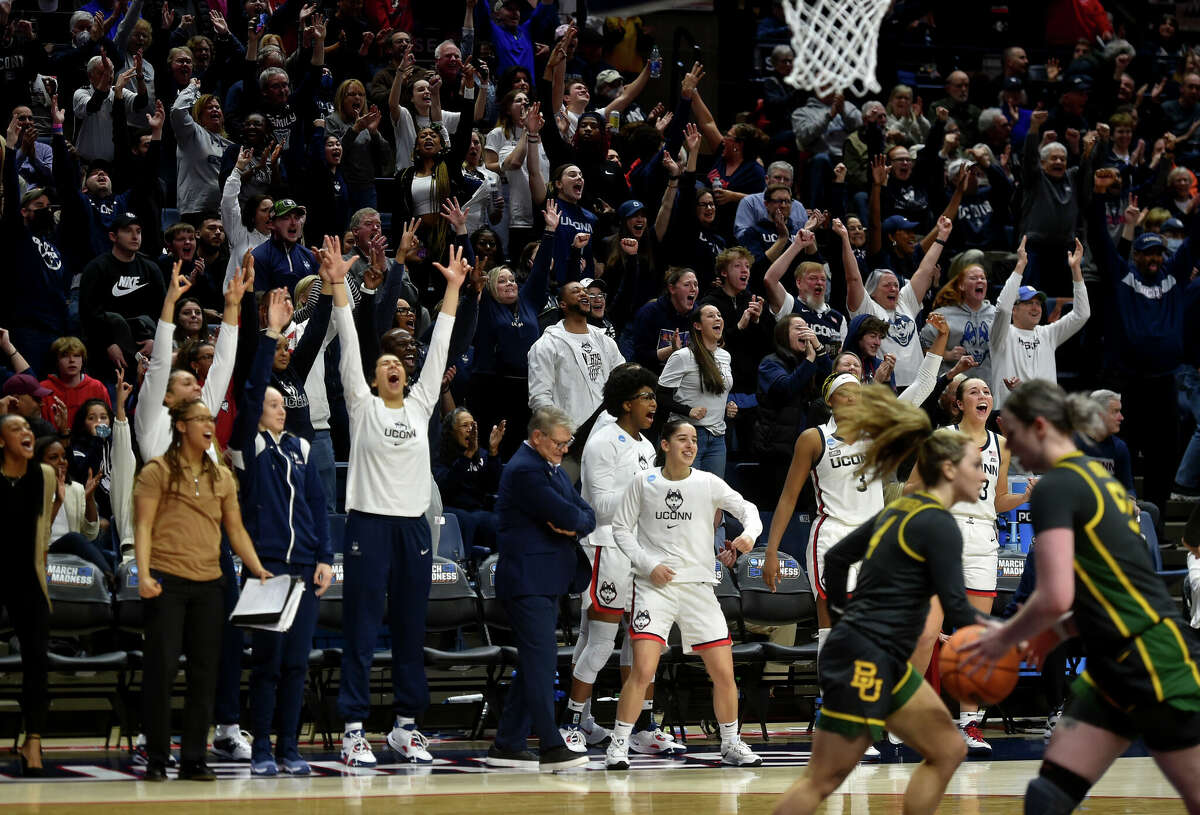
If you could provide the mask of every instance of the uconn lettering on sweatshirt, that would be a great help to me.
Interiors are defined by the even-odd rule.
[[[843,467],[852,467],[856,468],[862,465],[864,461],[864,457],[862,453],[846,454],[835,454],[830,455],[829,461],[831,468],[836,469]]]
[[[397,444],[401,442],[413,439],[417,436],[417,431],[404,422],[398,422],[395,424],[383,429],[384,436]]]

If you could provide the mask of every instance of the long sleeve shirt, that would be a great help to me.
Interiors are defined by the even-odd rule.
[[[612,528],[613,518],[623,498],[626,487],[642,472],[652,467],[655,457],[655,446],[646,436],[636,439],[614,422],[592,431],[584,448],[581,463],[581,493],[585,501],[592,506],[596,517],[596,529],[583,542],[593,546],[616,546]]]

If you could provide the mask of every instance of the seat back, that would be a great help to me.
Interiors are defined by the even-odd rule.
[[[434,556],[432,566],[432,580],[427,605],[426,631],[443,631],[479,623],[478,598],[468,581],[464,568],[450,559]]]
[[[736,583],[741,594],[742,615],[747,622],[770,624],[796,623],[803,625],[810,624],[815,618],[815,604],[806,574],[796,559],[783,552],[779,552],[780,578],[776,591],[772,592],[767,586],[763,577],[762,569],[766,552],[765,548],[757,548],[739,559]]]
[[[118,629],[135,633],[142,633],[144,629],[144,607],[139,592],[138,570],[135,562],[131,560],[120,564],[116,573],[118,584],[115,600],[115,616]]]
[[[438,516],[438,522],[441,528],[435,552],[438,556],[455,561],[461,562],[466,560],[465,546],[458,517],[450,511]]]
[[[1010,601],[1019,584],[1026,565],[1027,554],[1015,549],[1002,549],[998,557],[996,595],[991,613],[998,615],[1003,611]]]
[[[342,630],[344,593],[344,556],[341,551],[336,551],[331,565],[333,574],[330,584],[318,602],[318,625],[322,628],[338,631]],[[331,530],[335,523],[334,516],[331,516]]]
[[[714,588],[715,592],[726,620],[731,623],[740,623],[742,617],[741,600],[741,594],[733,579],[732,574],[719,560],[715,560],[715,572],[719,581]]]
[[[477,573],[477,583],[482,609],[483,617],[488,626],[506,629],[511,629],[511,623],[504,608],[497,599],[496,588],[496,570],[499,556],[496,552],[480,562]]]
[[[50,616],[51,633],[68,635],[94,632],[111,626],[113,622],[113,601],[100,570],[90,562],[76,556],[49,554],[46,567],[47,586],[52,606]]]

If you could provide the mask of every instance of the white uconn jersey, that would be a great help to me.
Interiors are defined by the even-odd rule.
[[[989,430],[984,445],[980,448],[985,478],[977,500],[972,502],[957,502],[949,509],[952,515],[958,517],[970,517],[995,522],[997,515],[995,507],[995,499],[1001,460],[1000,449],[1000,437],[994,432]],[[953,429],[960,430],[956,424]]]
[[[823,442],[821,455],[811,469],[818,512],[849,527],[858,527],[884,508],[882,481],[878,478],[871,480],[856,472],[863,462],[867,444],[863,439],[850,444],[835,435],[837,427],[832,422],[818,427]]]

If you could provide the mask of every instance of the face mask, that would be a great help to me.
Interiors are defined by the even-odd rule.
[[[1172,253],[1177,251],[1183,242],[1184,238],[1171,238],[1166,238],[1167,250]]]
[[[101,440],[111,438],[112,431],[111,427],[106,424],[97,424],[94,429],[94,435]]]
[[[89,30],[85,29],[76,33],[73,38],[74,45],[78,48],[84,47],[89,43],[91,39]]]
[[[328,74],[322,74],[320,81],[321,88],[324,90],[330,90],[333,86],[333,77]]]
[[[54,226],[53,213],[49,207],[43,207],[32,212],[31,217],[31,230],[36,233],[43,233],[51,230]]]

